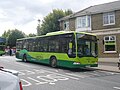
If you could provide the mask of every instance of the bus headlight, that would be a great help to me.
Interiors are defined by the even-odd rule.
[[[72,64],[77,65],[81,64],[79,63],[81,62],[75,62]]]
[[[95,62],[95,64],[98,64],[98,62]]]

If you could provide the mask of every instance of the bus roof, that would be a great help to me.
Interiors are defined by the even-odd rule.
[[[57,35],[70,33],[76,33],[85,34],[92,35],[96,36],[93,34],[85,32],[81,32],[71,31],[58,31],[56,32],[52,32],[48,33],[45,35],[38,36],[32,37],[30,37],[18,39],[17,40],[30,39],[32,39],[40,37],[52,36]]]

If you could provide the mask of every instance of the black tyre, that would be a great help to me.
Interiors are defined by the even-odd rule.
[[[51,57],[50,60],[50,66],[54,68],[57,67],[57,61],[56,57]]]
[[[120,71],[120,62],[118,62],[118,68]]]
[[[119,63],[118,68],[120,71],[120,65]]]
[[[22,61],[25,62],[27,62],[27,55],[25,54],[24,53]]]

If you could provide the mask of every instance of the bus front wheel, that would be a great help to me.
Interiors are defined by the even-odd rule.
[[[24,53],[22,61],[25,62],[27,62],[27,55],[25,54]]]
[[[50,60],[50,66],[54,68],[57,67],[57,61],[56,57],[51,57]]]

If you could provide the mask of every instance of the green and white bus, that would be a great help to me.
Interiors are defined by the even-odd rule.
[[[5,55],[5,49],[6,39],[5,38],[1,38],[0,36],[0,55],[1,57],[4,53]]]
[[[45,34],[47,35],[33,37],[18,39],[16,43],[16,50],[17,48],[16,58],[21,59],[26,62],[27,61],[31,61],[41,63],[48,64],[53,67],[59,66],[72,68],[89,67],[97,67],[98,65],[97,48],[97,40],[96,36],[88,33],[83,32],[79,32],[69,31],[70,32],[63,31],[59,31],[57,32],[53,32]]]

